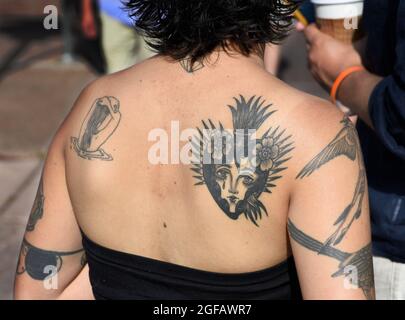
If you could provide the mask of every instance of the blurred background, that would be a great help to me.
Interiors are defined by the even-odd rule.
[[[99,16],[98,1],[91,1],[98,33],[91,37],[85,36],[82,30],[83,0],[0,0],[0,300],[11,299],[14,275],[20,246],[28,217],[36,191],[43,160],[47,147],[59,125],[69,111],[74,101],[80,92],[89,82],[103,74],[107,69],[100,37],[102,29]],[[291,85],[306,92],[327,98],[326,94],[314,80],[307,69],[305,41],[302,35],[293,32],[282,47],[281,60],[278,76]],[[48,28],[50,20],[54,7],[57,11],[56,28]]]

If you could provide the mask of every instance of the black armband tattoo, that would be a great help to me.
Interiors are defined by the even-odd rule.
[[[84,252],[84,249],[67,252],[51,251],[38,248],[29,243],[25,238],[23,240],[21,251],[17,267],[16,275],[20,275],[26,272],[32,279],[39,280],[44,280],[49,274],[46,268],[53,267],[58,273],[61,269],[63,264],[63,257],[75,255]],[[25,260],[22,262],[22,258]]]

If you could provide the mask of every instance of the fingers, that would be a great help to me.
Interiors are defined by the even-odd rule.
[[[304,31],[306,27],[305,26],[302,22],[297,22],[296,25],[296,30],[300,32]]]
[[[311,45],[316,42],[319,37],[323,35],[322,33],[315,24],[310,24],[310,25],[303,29],[304,34],[307,39],[307,40],[309,43]]]

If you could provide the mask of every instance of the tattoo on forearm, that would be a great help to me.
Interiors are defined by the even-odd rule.
[[[113,157],[101,148],[116,130],[121,120],[120,103],[117,98],[110,96],[106,96],[101,98],[96,99],[82,124],[78,137],[71,137],[71,146],[81,158],[90,160],[97,159],[109,161],[113,160]]]
[[[192,170],[197,181],[195,185],[206,185],[211,195],[217,204],[230,219],[237,220],[242,214],[256,226],[264,214],[268,215],[266,207],[260,200],[262,193],[271,193],[276,186],[276,180],[282,178],[281,172],[287,169],[285,163],[290,159],[289,154],[294,148],[291,139],[291,135],[286,135],[284,130],[279,127],[267,129],[261,138],[256,138],[256,132],[262,125],[276,110],[268,111],[272,104],[266,105],[262,98],[253,96],[248,101],[241,95],[240,99],[234,98],[235,106],[229,106],[233,121],[233,130],[225,130],[221,122],[216,127],[211,120],[202,121],[203,127],[197,129],[199,134],[192,145],[194,154],[199,154],[199,158],[193,164]]]
[[[37,223],[39,219],[43,218],[44,206],[45,198],[43,190],[43,179],[41,178],[37,192],[31,212],[29,218],[26,228],[26,231],[30,232],[34,230]]]
[[[46,268],[53,267],[59,272],[62,268],[63,262],[64,257],[71,256],[84,252],[84,249],[80,249],[75,251],[67,252],[51,251],[38,248],[29,243],[26,239],[23,239],[21,251],[17,267],[16,275],[20,275],[26,272],[32,279],[37,280],[44,280],[49,274]]]
[[[372,248],[371,243],[357,251],[352,253],[345,252],[328,245],[326,246],[322,243],[306,234],[294,225],[291,220],[288,220],[288,229],[291,237],[298,243],[304,247],[319,254],[333,258],[339,261],[338,270],[331,275],[333,278],[341,276],[349,276],[354,269],[357,273],[357,283],[352,283],[363,290],[363,292],[367,299],[374,299],[374,279],[372,259]],[[350,277],[350,280],[356,279],[356,277]]]
[[[360,145],[356,130],[349,118],[346,117],[340,122],[343,123],[343,127],[334,139],[316,156],[307,164],[297,176],[299,179],[309,176],[314,172],[330,161],[343,155],[352,161],[357,161],[359,172],[352,200],[341,213],[336,221],[334,222],[335,230],[331,236],[325,241],[324,246],[339,244],[343,239],[350,228],[353,222],[361,216],[362,206],[366,188],[366,176],[362,158]]]
[[[182,68],[188,73],[193,73],[203,68],[204,68],[204,64],[202,62],[198,61],[194,62],[194,64],[191,63],[191,60],[186,58],[187,59],[184,59],[179,62]]]

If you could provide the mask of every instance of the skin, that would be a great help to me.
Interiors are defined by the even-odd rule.
[[[88,277],[88,268],[84,267],[82,263],[83,251],[80,232],[73,210],[66,187],[64,151],[61,147],[63,141],[61,133],[62,128],[54,138],[46,159],[41,180],[28,224],[31,227],[26,229],[17,267],[14,294],[15,299],[57,299],[61,297],[74,297],[82,299],[92,299],[92,294]],[[57,288],[49,290],[45,288],[44,283],[51,283],[43,278],[50,274],[44,272],[44,268],[49,265],[55,266],[57,270]],[[32,212],[38,212],[41,207],[41,215],[35,214],[38,218],[32,219]],[[52,281],[56,280],[53,276]]]
[[[275,45],[267,44],[265,50],[264,59],[265,69],[273,75],[277,76],[280,59],[281,53],[281,46],[279,45]]]
[[[354,46],[345,44],[323,33],[313,24],[305,28],[300,22],[296,28],[303,32],[307,41],[309,68],[315,79],[324,87],[330,91],[334,82],[341,72],[349,67],[362,65],[361,56]],[[369,100],[372,93],[377,84],[383,79],[365,70],[360,72],[354,73],[346,78],[342,83],[337,96],[339,100],[355,114],[357,115],[372,128],[373,126],[369,114]]]
[[[85,37],[89,39],[94,39],[97,37],[98,33],[96,21],[94,15],[92,4],[92,0],[82,0],[82,10],[81,25],[82,31]]]
[[[240,176],[238,171],[235,166],[230,167],[232,168],[221,167],[217,169],[216,173],[217,177],[216,182],[221,185],[221,198],[226,199],[230,208],[230,212],[234,213],[236,205],[239,201],[245,197],[247,189],[247,186],[242,183],[242,179],[245,178]],[[252,174],[247,177],[254,180],[256,175]]]
[[[79,227],[96,243],[116,250],[148,257],[198,269],[223,273],[242,273],[265,269],[286,260],[293,253],[305,299],[366,299],[363,289],[344,289],[344,276],[333,276],[342,262],[333,256],[317,253],[290,237],[287,228],[289,219],[300,230],[323,244],[335,230],[334,223],[352,200],[360,171],[359,163],[343,156],[333,158],[304,179],[296,179],[297,175],[336,137],[343,127],[343,114],[330,103],[297,91],[278,80],[265,70],[263,59],[253,55],[248,58],[236,53],[230,56],[219,50],[194,72],[187,71],[177,62],[158,56],[121,72],[103,77],[90,84],[82,93],[56,135],[49,151],[43,174],[44,210],[33,231],[27,232],[25,238],[32,246],[54,252],[70,252],[81,249],[81,236]],[[155,142],[146,139],[151,129],[162,128],[170,133],[170,122],[178,119],[181,128],[201,128],[203,122],[208,125],[221,123],[225,129],[233,129],[235,125],[229,105],[234,107],[242,95],[245,99],[244,109],[250,97],[261,97],[269,105],[268,112],[277,111],[266,117],[256,116],[257,138],[264,148],[272,145],[273,154],[285,157],[278,168],[283,170],[269,175],[276,180],[267,180],[269,192],[262,192],[258,197],[264,208],[260,217],[249,219],[243,213],[236,218],[224,211],[215,200],[211,191],[201,178],[199,168],[183,164],[153,165],[148,160],[148,151]],[[81,254],[63,256],[58,290],[45,290],[41,282],[31,278],[27,272],[16,276],[15,298],[91,298],[87,267],[81,265]],[[72,144],[72,137],[78,138],[94,101],[103,97],[114,97],[119,101],[120,123],[111,121],[100,127],[114,132],[105,139],[100,147],[114,159],[83,157]],[[361,214],[352,225],[342,241],[333,247],[349,255],[370,244],[368,201],[366,191],[361,204]],[[213,185],[225,185],[222,196],[226,199],[230,189],[237,189],[240,199],[251,186],[252,180],[245,177],[236,185],[229,175],[212,176]],[[258,164],[263,171],[277,165],[276,161]],[[234,165],[230,170],[233,178],[242,174]],[[281,135],[272,135],[276,127]],[[287,147],[291,141],[293,149]]]

